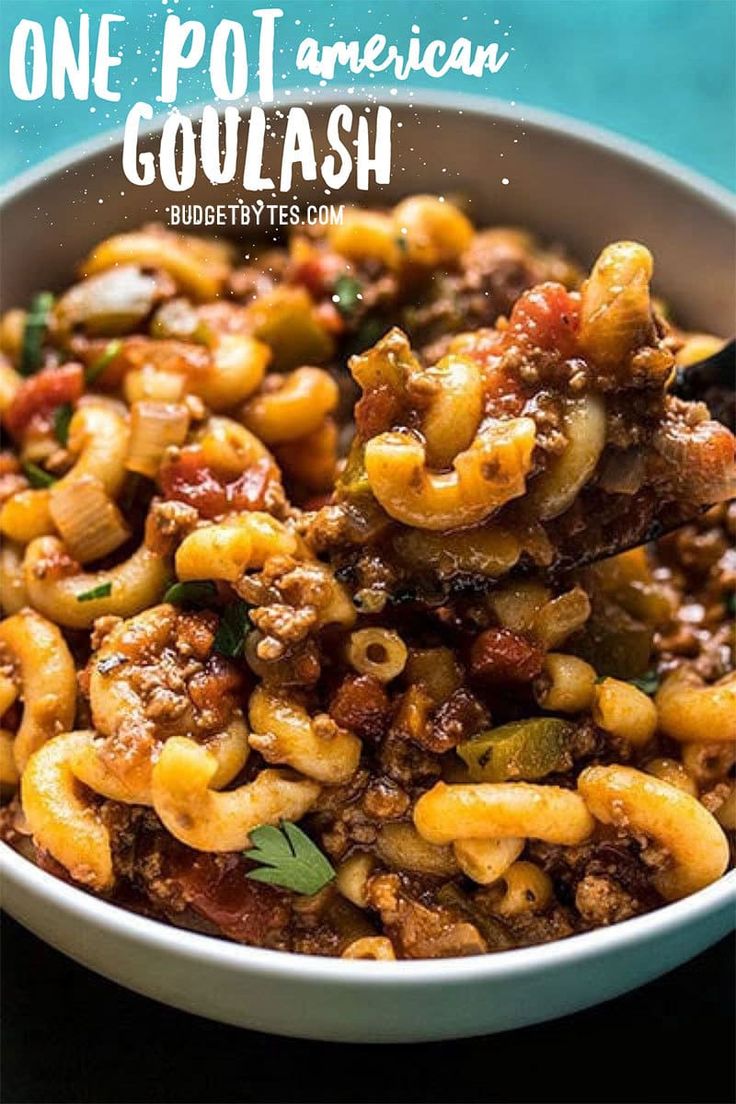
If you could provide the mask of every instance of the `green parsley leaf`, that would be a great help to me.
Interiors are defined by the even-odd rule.
[[[727,613],[731,616],[736,617],[736,591],[729,594],[726,600],[726,607]]]
[[[309,837],[296,824],[282,821],[279,829],[272,826],[260,826],[250,833],[252,848],[244,853],[249,860],[262,864],[259,868],[248,872],[246,876],[253,880],[291,890],[297,893],[311,896],[328,884],[335,876],[335,871],[330,863]]]
[[[216,633],[213,647],[216,652],[231,658],[237,658],[243,654],[246,639],[251,627],[249,616],[250,605],[243,600],[238,600],[225,607]]]
[[[149,482],[145,476],[137,472],[127,472],[122,490],[118,499],[118,503],[124,515],[130,514],[138,496],[144,487]]]
[[[337,297],[336,305],[339,312],[343,317],[348,318],[353,315],[362,297],[362,285],[358,280],[348,275],[341,275],[337,280],[334,286],[334,293]]]
[[[395,238],[395,243],[397,247],[401,253],[406,253],[408,250],[408,242],[406,236],[400,235]]]
[[[206,608],[218,599],[218,592],[214,583],[210,581],[191,581],[189,582],[178,582],[169,587],[162,600],[175,605],[190,606],[197,608]]]
[[[54,296],[49,292],[40,292],[33,299],[26,317],[19,366],[20,373],[24,376],[29,376],[38,371],[41,366],[42,360],[43,345],[48,323],[48,316],[54,304]]]
[[[104,351],[92,364],[88,366],[85,372],[85,380],[87,384],[93,383],[106,369],[119,353],[122,347],[122,341],[119,339],[109,341]]]
[[[109,596],[112,590],[112,582],[105,582],[85,592],[78,594],[76,600],[79,602],[85,602]]]
[[[68,443],[69,429],[70,424],[74,411],[71,403],[66,402],[57,407],[54,413],[53,423],[54,433],[57,439],[62,446],[66,447]]]
[[[646,672],[642,676],[628,680],[630,684],[636,687],[646,694],[652,696],[657,690],[660,683],[660,679],[657,671],[652,669]]]
[[[43,469],[38,465],[30,461],[24,461],[21,466],[23,471],[31,486],[36,489],[47,488],[54,484],[57,480],[57,478]]]
[[[363,352],[372,345],[385,333],[387,328],[386,324],[379,319],[375,318],[367,317],[360,325],[352,341],[348,347],[348,353],[351,355]]]

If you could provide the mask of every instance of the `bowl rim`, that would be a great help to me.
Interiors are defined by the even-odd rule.
[[[165,921],[140,915],[64,881],[43,870],[5,844],[0,845],[0,874],[22,891],[44,900],[52,908],[59,908],[82,924],[90,923],[95,929],[186,959],[208,960],[211,964],[231,970],[262,975],[285,974],[287,979],[368,984],[446,982],[479,982],[507,975],[523,976],[541,970],[552,970],[624,951],[630,945],[664,937],[680,927],[691,926],[731,903],[736,918],[736,869],[729,872],[709,886],[685,898],[660,907],[648,913],[612,925],[551,942],[481,955],[454,958],[386,961],[352,960],[261,948],[182,928]]]
[[[103,932],[190,960],[200,960],[241,973],[284,975],[290,980],[366,985],[483,982],[505,975],[523,975],[587,962],[602,954],[615,954],[636,943],[666,936],[682,926],[695,924],[736,901],[736,869],[689,897],[619,923],[543,944],[464,958],[384,961],[349,960],[258,948],[182,928],[125,909],[51,875],[4,844],[0,848],[0,872],[20,890]],[[515,123],[600,149],[665,178],[732,219],[736,214],[736,198],[727,188],[634,140],[567,115],[521,104],[514,106],[497,99],[463,93],[420,91],[387,96],[386,89],[376,88],[376,94],[351,96],[348,103],[358,106],[385,104],[428,110],[464,112]],[[112,152],[122,139],[118,128],[67,148],[11,179],[0,188],[0,208],[55,175],[93,157]],[[311,98],[309,107],[328,107],[345,101],[345,93],[338,90]],[[159,113],[141,133],[147,136],[159,130],[167,114]],[[268,109],[303,105],[308,101],[295,97],[268,105]],[[203,104],[188,107],[181,113],[196,117]],[[244,110],[256,101],[248,96],[242,103]]]
[[[616,154],[619,158],[646,168],[693,193],[701,202],[705,200],[726,215],[736,219],[736,194],[720,183],[635,139],[567,114],[518,102],[512,107],[508,102],[497,98],[462,92],[397,89],[395,96],[379,86],[373,94],[363,93],[346,96],[345,89],[318,90],[312,96],[276,97],[271,104],[263,105],[267,111],[299,106],[316,109],[348,102],[348,106],[395,106],[473,114],[519,124],[529,128],[544,131]],[[123,142],[120,127],[105,130],[94,138],[80,141],[56,153],[0,185],[0,210],[9,202],[41,183],[48,177],[70,169],[77,163],[113,150]],[[148,125],[140,128],[141,137],[148,137],[161,129],[168,115],[165,110],[156,113]],[[181,114],[195,118],[210,101],[201,101],[178,109]],[[261,104],[256,97],[246,95],[238,104],[242,111]]]

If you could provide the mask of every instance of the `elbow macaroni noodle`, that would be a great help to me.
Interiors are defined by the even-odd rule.
[[[312,718],[297,702],[259,687],[252,693],[249,704],[249,716],[251,727],[250,744],[270,763],[285,764],[322,783],[333,784],[347,781],[355,771],[360,757],[361,748],[360,741],[352,734],[340,728],[324,714]]]
[[[74,882],[117,901],[133,891],[152,914],[263,946],[367,960],[472,954],[554,939],[681,898],[717,880],[729,865],[726,833],[736,830],[736,674],[724,627],[734,586],[727,567],[736,514],[722,499],[733,462],[733,438],[704,412],[668,395],[675,371],[720,348],[720,338],[678,330],[651,295],[652,256],[639,242],[606,246],[586,280],[562,254],[505,227],[477,232],[457,205],[420,194],[385,210],[347,209],[341,225],[296,230],[290,242],[236,263],[236,248],[154,227],[114,235],[91,250],[80,280],[55,301],[46,295],[0,318],[0,414],[12,444],[0,457],[0,787],[0,836],[51,871],[58,863]],[[582,569],[589,529],[613,542],[649,509],[693,520],[661,542]],[[350,426],[351,376],[361,391]]]
[[[298,536],[268,514],[254,511],[248,513],[233,515],[226,520],[197,529],[186,537],[177,550],[175,562],[177,577],[183,580],[220,579],[230,582],[237,582],[246,571],[262,567],[270,556],[293,556],[303,552],[303,545]]]
[[[0,729],[0,793],[12,793],[17,787],[20,780],[20,773],[15,761],[13,746],[14,742],[14,734],[8,730]]]
[[[555,843],[571,845],[581,843],[591,835],[595,824],[583,800],[576,794],[558,787],[515,783],[484,783],[447,785],[440,781],[417,801],[414,812],[414,821],[418,831],[427,841],[438,844],[466,840],[529,837]]]
[[[494,909],[502,916],[510,917],[525,913],[543,911],[552,899],[553,892],[551,879],[541,868],[530,862],[519,861],[511,864],[501,877],[504,888],[504,894]]]
[[[282,444],[308,435],[318,429],[326,416],[334,410],[338,401],[338,388],[332,377],[325,371],[318,368],[302,367],[294,370],[283,378],[278,388],[266,391],[251,398],[242,409],[241,418],[248,429],[268,445]]]
[[[638,243],[624,241],[608,246],[599,257],[582,291],[580,341],[584,350],[601,364],[621,364],[630,353],[644,342],[652,326],[652,320],[649,287],[653,269],[653,259],[648,250]]]
[[[653,738],[657,725],[658,718],[656,706],[649,697],[634,686],[617,679],[607,678],[595,688],[592,709],[593,720],[603,729],[626,740],[634,746],[646,745]]]
[[[72,757],[91,737],[92,733],[81,731],[61,734],[48,741],[32,755],[22,775],[21,786],[23,810],[35,840],[69,871],[74,879],[89,887],[103,892],[112,888],[114,877],[109,833],[94,806],[80,795],[71,763]]]
[[[516,837],[491,838],[463,839],[456,840],[452,846],[457,863],[465,874],[474,881],[482,885],[494,884],[502,877],[523,851],[525,839]]]
[[[555,712],[581,713],[590,708],[596,696],[596,672],[592,666],[577,656],[554,652],[548,652],[544,661],[543,672],[535,686],[536,700],[543,709]]]
[[[411,374],[409,382],[411,387],[427,391],[427,406],[422,421],[422,432],[426,445],[428,464],[436,470],[451,466],[456,456],[470,447],[477,432],[482,415],[483,403],[482,381],[479,366],[469,358],[449,354],[435,366]]]
[[[722,830],[714,818],[696,799],[679,788],[629,767],[618,766],[604,767],[587,767],[579,778],[578,787],[593,814],[603,823],[631,827],[651,838],[664,847],[670,859],[669,867],[654,876],[654,883],[665,898],[671,900],[688,895],[716,880],[725,871],[728,860],[728,845]]]
[[[656,695],[656,706],[659,723],[664,733],[673,739],[685,742],[712,741],[731,743],[736,740],[736,678],[732,673],[713,685],[706,686],[697,675],[682,669],[666,678]]]
[[[14,755],[19,771],[24,769],[30,756],[50,737],[69,728],[73,722],[76,705],[76,673],[73,658],[57,626],[27,607],[0,623],[0,648],[10,656],[11,662],[17,666],[17,675],[24,706],[22,718],[14,742]]]
[[[426,447],[407,431],[386,433],[371,439],[366,446],[365,460],[367,477],[373,493],[389,515],[408,525],[427,530],[453,529],[468,524],[479,524],[508,501],[523,494],[535,440],[535,425],[529,417],[498,422],[479,432],[469,447],[454,457],[451,472],[434,472],[427,467]]]
[[[228,271],[228,248],[220,243],[205,241],[154,228],[116,235],[106,240],[94,249],[82,266],[85,275],[90,275],[123,265],[138,265],[144,268],[162,269],[174,279],[181,291],[190,294],[196,299],[205,301],[216,297],[220,292]]]
[[[166,559],[143,545],[126,560],[115,567],[94,572],[75,571],[72,564],[68,573],[60,574],[59,564],[65,572],[69,562],[62,542],[53,537],[39,537],[28,545],[23,563],[25,588],[31,605],[50,619],[68,628],[81,629],[90,628],[100,616],[130,616],[156,603],[162,595],[170,575]],[[83,597],[100,591],[100,597]]]
[[[369,628],[359,630],[351,634],[347,649],[348,658],[351,665],[359,674],[370,675],[382,682],[389,682],[401,674],[406,664],[408,655],[406,646],[397,633],[382,628]]]
[[[216,757],[192,741],[182,737],[172,737],[164,746],[152,773],[153,808],[172,835],[196,850],[223,852],[242,850],[250,845],[249,834],[256,827],[285,820],[298,820],[309,810],[319,796],[320,784],[305,778],[293,778],[284,772],[270,769],[261,771],[254,780],[226,793],[219,793],[211,787],[218,768]]]
[[[53,493],[58,494],[60,490],[90,476],[99,481],[108,495],[115,497],[123,483],[128,443],[128,429],[125,419],[116,409],[101,402],[93,402],[79,408],[71,420],[69,428],[69,450],[79,455],[72,469],[53,487]],[[46,489],[23,491],[9,499],[0,511],[0,531],[10,539],[24,543],[54,532],[54,524],[51,509],[52,492]]]
[[[7,615],[18,613],[28,602],[23,573],[23,546],[7,540],[0,545],[0,602],[3,612]]]
[[[342,953],[342,958],[353,959],[366,959],[378,961],[388,961],[395,960],[396,956],[390,940],[386,937],[372,936],[366,936],[353,941]]]
[[[88,741],[75,751],[70,760],[74,775],[94,792],[121,803],[149,806],[153,804],[152,787],[153,756],[138,763],[130,770],[115,769],[110,763],[105,741]],[[247,728],[241,718],[235,718],[224,731],[215,735],[203,746],[218,764],[210,782],[214,790],[224,787],[237,776],[246,763],[249,748]]]

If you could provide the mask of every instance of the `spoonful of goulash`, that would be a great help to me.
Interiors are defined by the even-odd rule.
[[[652,256],[642,244],[622,241],[605,248],[578,293],[550,281],[526,291],[496,326],[454,336],[440,362],[426,367],[414,353],[404,332],[395,328],[350,364],[362,394],[356,408],[356,434],[333,504],[316,517],[312,536],[340,560],[340,572],[359,592],[386,591],[393,597],[478,585],[519,573],[559,574],[646,542],[736,494],[733,424],[734,343],[693,365],[698,342],[685,343],[666,323],[651,296]],[[716,341],[701,339],[699,349],[714,353]]]

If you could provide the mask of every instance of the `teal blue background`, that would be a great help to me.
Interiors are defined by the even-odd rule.
[[[498,0],[494,3],[483,0],[317,0],[280,0],[284,15],[277,25],[278,58],[275,75],[276,95],[290,88],[295,96],[314,86],[314,78],[295,73],[292,62],[295,45],[309,33],[326,42],[342,37],[364,39],[379,30],[400,43],[408,40],[412,23],[419,23],[423,39],[467,37],[479,42],[495,40],[514,51],[501,73],[478,80],[453,73],[440,81],[414,75],[410,86],[460,90],[557,110],[643,141],[728,186],[734,187],[736,155],[734,108],[736,104],[736,0]],[[251,28],[251,9],[271,4],[238,0],[90,0],[0,0],[0,36],[3,156],[0,162],[0,180],[5,181],[66,147],[121,126],[129,108],[138,98],[155,104],[163,23],[168,12],[202,20],[210,28],[222,17],[241,19]],[[114,27],[112,43],[122,49],[123,65],[112,73],[122,94],[121,103],[53,101],[50,95],[34,103],[18,102],[9,90],[8,53],[12,29],[22,17],[39,20],[49,31],[57,15],[76,21],[80,8],[93,15],[107,11],[126,16],[126,23]],[[206,70],[186,72],[178,103],[183,106],[211,99]],[[392,85],[378,75],[371,86]],[[255,57],[255,37],[249,57]]]

